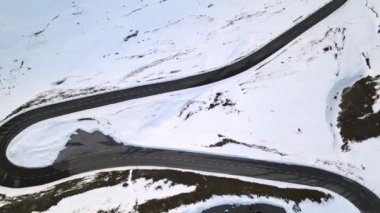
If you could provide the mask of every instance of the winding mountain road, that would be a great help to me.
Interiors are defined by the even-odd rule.
[[[110,149],[62,161],[44,168],[26,168],[18,166],[9,161],[6,155],[7,147],[18,134],[31,125],[43,120],[84,110],[134,99],[201,86],[220,81],[248,70],[263,61],[341,7],[348,0],[333,0],[301,22],[285,32],[252,54],[231,64],[213,71],[168,82],[158,83],[91,96],[34,109],[14,117],[0,127],[0,186],[18,188],[39,185],[47,183],[88,171],[106,168],[125,166],[159,166],[188,169],[253,177],[321,187],[335,192],[346,198],[362,212],[380,212],[380,199],[372,192],[358,183],[345,177],[319,169],[264,161],[204,154],[186,152],[118,146]]]

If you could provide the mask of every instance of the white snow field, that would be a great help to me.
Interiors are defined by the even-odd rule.
[[[29,101],[35,100],[34,104],[47,104],[74,96],[84,95],[174,79],[192,75],[225,65],[257,49],[325,4],[328,0],[318,1],[290,0],[274,1],[264,0],[236,0],[232,5],[230,1],[198,0],[169,1],[149,0],[142,1],[136,0],[127,1],[121,0],[108,1],[100,0],[91,1],[87,0],[53,2],[46,0],[41,1],[37,4],[33,1],[16,1],[3,2],[0,11],[0,96],[1,110],[0,119],[4,118],[17,108]]]
[[[80,129],[91,132],[97,129],[124,144],[236,156],[317,167],[338,173],[354,179],[380,195],[378,152],[380,145],[380,138],[373,138],[361,143],[352,144],[349,152],[341,152],[342,140],[337,126],[340,98],[343,89],[351,85],[363,76],[380,74],[380,1],[374,0],[350,0],[343,7],[263,63],[235,77],[206,86],[106,106],[43,121],[28,128],[15,138],[9,147],[7,155],[14,164],[27,167],[38,167],[50,165],[64,148],[70,136]],[[8,2],[0,10],[0,55],[1,77],[0,87],[1,119],[5,117],[18,107],[38,96],[49,99],[45,104],[56,102],[68,97],[129,87],[188,76],[230,63],[240,57],[258,48],[327,2],[323,1],[288,0],[276,1],[261,0],[217,1],[202,1],[188,0],[179,2],[173,0],[164,2],[154,1],[132,1],[128,4],[122,1],[102,2],[50,3],[46,0],[34,7],[31,0],[16,8],[16,1]],[[230,144],[220,147],[209,147],[224,139],[233,139],[241,144]],[[244,198],[229,197],[217,199],[238,200],[245,203]],[[367,66],[363,54],[371,59],[371,67]],[[91,120],[77,121],[81,118],[95,118]],[[379,102],[374,107],[374,111],[379,111]],[[206,201],[192,207],[214,201]],[[137,32],[138,36],[128,38]],[[39,35],[32,35],[43,30]]]

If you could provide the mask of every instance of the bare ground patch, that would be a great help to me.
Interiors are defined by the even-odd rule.
[[[227,114],[236,113],[240,113],[241,111],[235,108],[236,104],[233,100],[230,99],[225,95],[229,92],[227,91],[223,92],[218,92],[214,95],[210,96],[207,101],[189,101],[183,108],[180,113],[178,117],[182,118],[185,120],[187,120],[196,114],[201,112],[204,111],[209,111],[215,108],[220,107],[224,109]]]
[[[378,98],[379,99],[378,89],[380,76],[372,77],[370,75],[359,80],[352,86],[344,89],[342,95],[342,100],[340,106],[341,110],[338,117],[338,126],[340,129],[340,133],[343,139],[342,151],[349,151],[350,149],[349,144],[351,143],[364,141],[368,139],[380,136],[380,112],[373,112],[373,106]]]
[[[154,199],[138,206],[138,212],[165,212],[183,205],[188,205],[209,199],[213,196],[224,195],[248,196],[273,197],[285,200],[286,202],[293,201],[295,204],[293,209],[296,211],[301,208],[297,205],[307,199],[317,203],[329,200],[332,196],[319,191],[303,189],[286,188],[280,188],[273,186],[249,182],[236,179],[202,175],[189,172],[182,172],[171,170],[165,170],[161,171],[157,170],[138,170],[133,173],[132,180],[143,178],[154,180],[154,182],[165,179],[177,184],[181,184],[189,186],[196,186],[195,191],[190,193],[184,193],[163,199]]]
[[[223,138],[221,141],[210,145],[206,147],[210,148],[221,147],[231,144],[243,146],[250,148],[258,149],[267,152],[269,152],[280,155],[281,156],[286,156],[288,155],[281,152],[280,152],[276,149],[272,149],[265,146],[256,145],[252,144],[248,144],[246,143],[240,142],[227,138]]]
[[[298,204],[307,199],[313,202],[320,203],[329,200],[332,196],[316,190],[288,188],[280,188],[273,186],[249,182],[231,178],[227,178],[204,175],[188,172],[183,172],[172,170],[134,170],[131,179],[132,182],[142,178],[153,181],[148,183],[151,184],[164,180],[164,183],[171,183],[172,185],[181,184],[188,186],[196,186],[195,191],[188,193],[184,193],[161,199],[153,199],[143,203],[135,204],[134,209],[138,212],[164,212],[181,206],[198,202],[211,198],[214,195],[227,195],[246,196],[250,197],[255,196],[280,198],[288,202],[294,201],[294,211],[299,211],[300,208]],[[97,173],[94,177],[80,178],[64,182],[51,187],[43,191],[36,193],[13,197],[4,197],[3,200],[6,204],[0,208],[0,212],[18,212],[45,211],[63,199],[95,189],[105,187],[120,185],[124,187],[128,187],[130,171],[127,170],[123,171],[114,171]],[[97,212],[119,212],[119,205],[109,210],[100,210]]]

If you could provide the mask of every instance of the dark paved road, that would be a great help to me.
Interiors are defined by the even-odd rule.
[[[202,213],[286,213],[286,211],[282,208],[266,204],[254,204],[252,205],[224,205],[215,207],[202,211]]]
[[[363,212],[380,212],[380,200],[375,194],[359,184],[345,177],[318,169],[301,166],[295,166],[263,161],[227,157],[184,152],[127,147],[121,148],[117,146],[108,150],[78,157],[59,162],[55,165],[43,168],[36,168],[30,169],[17,166],[11,163],[6,156],[7,147],[14,137],[28,127],[40,121],[51,118],[83,110],[125,101],[204,85],[220,81],[243,72],[263,61],[306,31],[341,7],[348,0],[334,0],[298,24],[282,34],[252,54],[231,64],[207,73],[172,81],[143,86],[91,96],[35,109],[16,116],[0,127],[0,185],[15,188],[39,185],[61,179],[75,174],[98,169],[123,166],[159,166],[189,169],[246,176],[322,187],[338,193],[346,198]]]

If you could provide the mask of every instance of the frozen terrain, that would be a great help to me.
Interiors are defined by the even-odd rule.
[[[302,164],[330,170],[354,179],[380,195],[378,152],[380,148],[379,137],[374,137],[360,143],[351,143],[349,151],[341,151],[343,143],[337,121],[343,89],[351,86],[362,77],[380,75],[380,2],[375,0],[350,0],[345,6],[310,30],[262,64],[238,76],[207,86],[102,107],[43,121],[27,129],[17,136],[10,146],[7,155],[17,165],[28,167],[39,167],[52,164],[76,129],[90,131],[98,130],[113,137],[118,142],[131,145],[193,151],[236,156],[295,164]],[[0,101],[2,108],[0,116],[4,118],[21,105],[40,96],[35,103],[45,104],[80,95],[117,89],[187,76],[227,64],[256,49],[321,6],[328,1],[288,1],[240,0],[231,4],[227,1],[202,1],[188,0],[180,3],[173,1],[136,1],[125,6],[121,1],[113,1],[99,8],[83,1],[54,4],[46,2],[31,9],[28,4],[16,9],[11,1],[0,9],[0,53],[4,57],[0,58]],[[194,208],[224,199],[244,203],[246,198],[218,197],[214,199],[182,208]],[[373,112],[380,112],[380,99],[373,106]],[[26,10],[33,19],[25,19]],[[47,8],[49,12],[35,17]],[[151,14],[160,14],[158,19]]]
[[[283,0],[279,1],[258,0],[254,1],[238,0],[232,4],[226,0],[220,1],[208,0],[163,1],[153,0],[141,1],[135,0],[126,2],[121,0],[106,2],[101,0],[91,1],[85,0],[54,3],[44,0],[36,4],[32,1],[18,1],[5,2],[0,9],[0,100],[2,107],[0,119],[4,118],[21,106],[29,107],[35,105],[46,104],[84,95],[129,87],[193,75],[214,68],[223,66],[255,50],[304,18],[328,1]]]
[[[216,206],[226,204],[236,204],[245,205],[257,203],[266,203],[283,208],[288,212],[337,212],[353,213],[359,212],[353,205],[338,195],[323,189],[273,181],[267,181],[251,178],[210,173],[193,173],[193,171],[177,171],[160,168],[153,169],[140,167],[139,168],[124,168],[108,171],[97,171],[74,176],[64,180],[44,186],[40,186],[22,190],[12,189],[1,205],[18,211],[17,202],[13,207],[9,206],[9,202],[14,199],[21,205],[31,205],[27,201],[32,192],[34,201],[38,201],[51,194],[51,190],[56,191],[52,197],[46,198],[45,202],[49,204],[54,201],[54,206],[38,207],[46,210],[33,212],[127,212],[143,211],[148,207],[153,213],[166,206],[156,206],[156,210],[152,208],[157,200],[170,206],[179,206],[168,211],[169,212],[198,212]],[[282,192],[301,191],[300,198],[290,196],[286,199],[282,199],[276,196],[288,196]],[[186,203],[188,198],[200,201],[190,205],[183,205],[173,202],[177,199],[182,199]],[[205,200],[201,199],[205,194],[199,194],[200,190],[207,190],[218,193]],[[251,189],[260,191],[264,194],[252,194],[243,192]],[[322,199],[319,204],[315,199],[320,196],[327,197]],[[241,184],[230,188],[228,185],[236,182]],[[199,179],[205,180],[195,185],[191,184]],[[271,190],[259,190],[262,188],[271,187]],[[273,193],[274,196],[265,196],[266,193]],[[101,187],[93,188],[92,184],[96,184]],[[208,184],[209,190],[205,188],[204,184]],[[72,196],[65,197],[71,193],[76,193]],[[226,185],[220,188],[220,182]],[[23,196],[25,202],[19,200]],[[215,187],[224,189],[218,191]],[[69,189],[66,185],[72,185]]]

